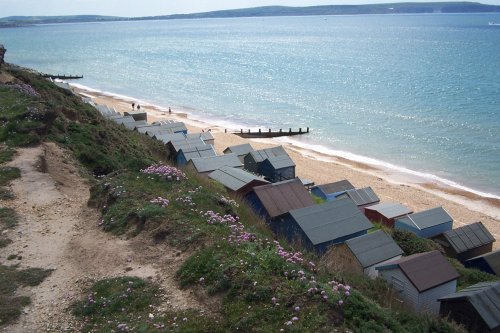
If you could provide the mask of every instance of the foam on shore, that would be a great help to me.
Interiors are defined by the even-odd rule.
[[[455,194],[462,192],[466,192],[478,197],[487,199],[500,200],[500,196],[496,194],[482,191],[471,188],[451,180],[443,178],[433,174],[412,170],[402,166],[345,151],[333,149],[328,147],[303,142],[292,137],[271,138],[259,141],[269,143],[277,142],[283,144],[287,144],[297,148],[298,152],[308,157],[323,161],[330,162],[334,159],[336,163],[342,163],[350,167],[357,166],[362,170],[381,177],[390,182],[398,184],[409,184],[422,185],[428,188],[433,186],[426,186],[424,185],[429,183],[439,185],[432,188],[436,189],[438,188],[447,193],[447,187],[451,189],[450,193]],[[174,105],[176,115],[182,114],[187,119],[198,123],[193,126],[201,126],[203,128],[219,128],[222,130],[227,129],[230,131],[249,130],[256,130],[260,127],[250,126],[222,119],[203,117],[193,109]],[[71,86],[82,90],[116,99],[126,103],[130,103],[134,102],[141,105],[146,108],[155,109],[163,112],[167,112],[168,108],[130,96],[99,90],[78,84],[70,83]]]

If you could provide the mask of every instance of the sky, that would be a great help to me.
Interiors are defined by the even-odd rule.
[[[243,8],[274,5],[293,6],[336,5],[400,2],[406,1],[387,0],[308,0],[211,0],[95,0],[0,0],[0,17],[15,16],[40,16],[63,15],[82,15],[86,14],[131,17],[164,15],[203,12],[217,10]],[[500,5],[500,0],[469,0],[487,4]],[[421,2],[428,2],[425,0],[411,0]]]

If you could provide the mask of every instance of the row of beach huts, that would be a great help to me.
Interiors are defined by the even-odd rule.
[[[391,228],[410,231],[423,238],[431,238],[440,244],[448,257],[456,258],[466,266],[500,276],[500,250],[492,252],[494,238],[480,221],[453,230],[453,218],[440,206],[425,211],[415,212],[400,203],[382,202],[371,187],[355,188],[347,179],[320,185],[295,177],[295,164],[282,146],[256,150],[249,144],[244,144],[228,147],[219,156],[214,149],[214,138],[211,132],[189,133],[183,122],[163,121],[148,124],[146,112],[128,112],[123,115],[104,105],[94,105],[103,116],[130,129],[164,142],[177,166],[190,169],[223,184],[229,191],[243,198],[256,213],[263,218],[275,234],[316,253],[322,258],[321,262],[329,269],[365,274],[372,278],[379,276],[385,279],[405,305],[417,311],[447,316],[464,325],[472,332],[500,332],[500,282],[481,283],[457,292],[456,287],[459,274],[442,253],[437,251],[404,256],[402,250],[387,232],[374,228],[373,221]],[[319,205],[313,196],[321,198]]]

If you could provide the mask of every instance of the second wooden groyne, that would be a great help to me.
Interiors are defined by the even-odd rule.
[[[309,128],[308,126],[304,132],[300,127],[298,131],[293,131],[290,127],[287,132],[280,129],[277,131],[273,131],[270,129],[267,131],[263,131],[260,129],[257,131],[253,131],[249,130],[245,131],[242,129],[238,132],[228,132],[237,135],[244,138],[269,138],[285,136],[291,136],[305,134],[309,133]],[[227,128],[224,132],[228,133]]]
[[[82,79],[83,77],[83,75],[64,75],[56,74],[58,75],[48,74],[43,74],[41,75],[45,78],[58,79],[64,80],[75,79]]]

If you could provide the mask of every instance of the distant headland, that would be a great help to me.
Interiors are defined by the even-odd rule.
[[[404,3],[369,4],[363,5],[331,5],[302,7],[270,6],[206,12],[187,14],[180,14],[140,17],[124,17],[91,15],[57,16],[13,16],[0,18],[0,28],[25,26],[37,24],[45,24],[91,22],[126,21],[149,20],[191,19],[210,18],[264,17],[273,16],[301,16],[324,15],[350,15],[373,14],[415,14],[448,13],[500,13],[500,6],[483,4],[474,2],[431,2],[427,3],[408,2]]]

